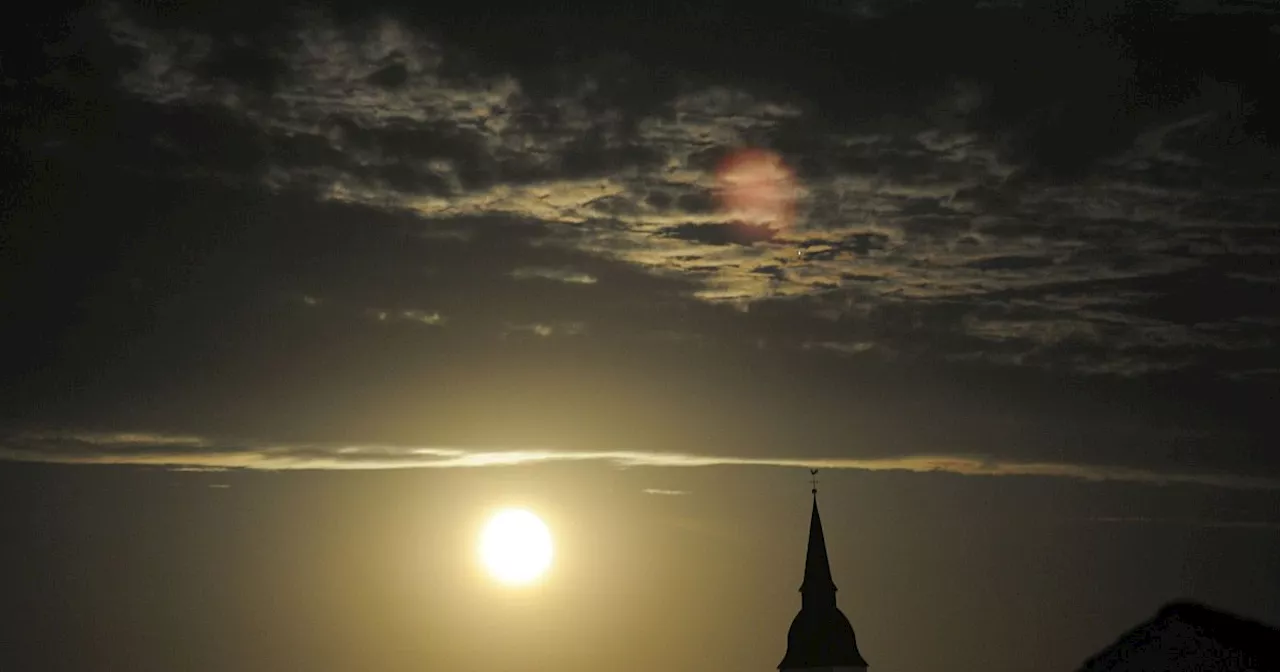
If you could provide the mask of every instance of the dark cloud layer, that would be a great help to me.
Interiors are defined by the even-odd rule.
[[[1276,19],[1258,12],[1130,10],[1059,1],[1038,9],[982,9],[971,3],[859,3],[859,10],[775,8],[759,14],[690,7],[628,13],[481,11],[466,3],[294,5],[224,3],[210,10],[104,3],[35,24],[5,68],[5,159],[22,178],[5,198],[4,322],[18,326],[3,371],[3,415],[13,430],[103,431],[373,444],[551,446],[554,450],[712,455],[724,459],[897,459],[948,454],[1020,464],[1103,465],[1164,473],[1280,474],[1263,447],[1275,439],[1267,414],[1279,330],[1274,130]],[[715,211],[710,171],[731,147],[770,146],[792,164],[804,185],[797,228],[780,231],[728,222]]]

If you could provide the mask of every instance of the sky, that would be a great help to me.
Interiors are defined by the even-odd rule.
[[[9,344],[0,371],[0,668],[74,671],[225,670],[772,670],[782,658],[803,568],[813,467],[839,600],[873,669],[885,672],[1071,670],[1171,599],[1188,599],[1280,624],[1280,436],[1273,415],[1280,374],[1280,180],[1280,16],[1260,2],[836,0],[741,9],[694,1],[630,10],[560,2],[555,12],[463,2],[230,0],[196,9],[158,3],[43,4],[29,24],[7,26],[0,73],[4,185],[0,195],[0,317]],[[547,522],[556,543],[552,570],[535,587],[498,586],[476,562],[475,543],[486,516],[503,506],[529,507]],[[716,168],[748,148],[776,155],[795,177],[789,220],[762,224],[725,209]]]

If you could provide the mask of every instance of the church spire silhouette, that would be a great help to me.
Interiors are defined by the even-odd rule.
[[[787,635],[787,651],[778,666],[778,670],[866,670],[868,665],[858,650],[852,626],[837,606],[836,597],[837,590],[832,575],[817,499],[817,470],[811,470],[813,499],[804,574],[800,589],[802,600],[801,609],[793,621]]]
[[[803,606],[835,606],[837,588],[832,577],[816,495],[816,486],[813,491],[813,497],[804,575],[800,589]]]

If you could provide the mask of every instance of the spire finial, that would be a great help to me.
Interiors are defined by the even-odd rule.
[[[812,494],[816,495],[817,491],[817,485],[818,481],[817,477],[818,469],[810,469],[812,490],[811,491]]]

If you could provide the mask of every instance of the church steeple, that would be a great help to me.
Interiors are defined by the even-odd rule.
[[[786,654],[778,666],[779,670],[865,671],[868,665],[858,650],[853,629],[846,617],[837,607],[836,596],[837,589],[833,579],[817,502],[816,470],[810,470],[815,477],[812,491],[813,497],[804,575],[800,588],[802,605],[788,632]]]
[[[832,577],[816,495],[816,489],[814,490],[804,576],[800,589],[803,607],[835,606],[837,588]]]

